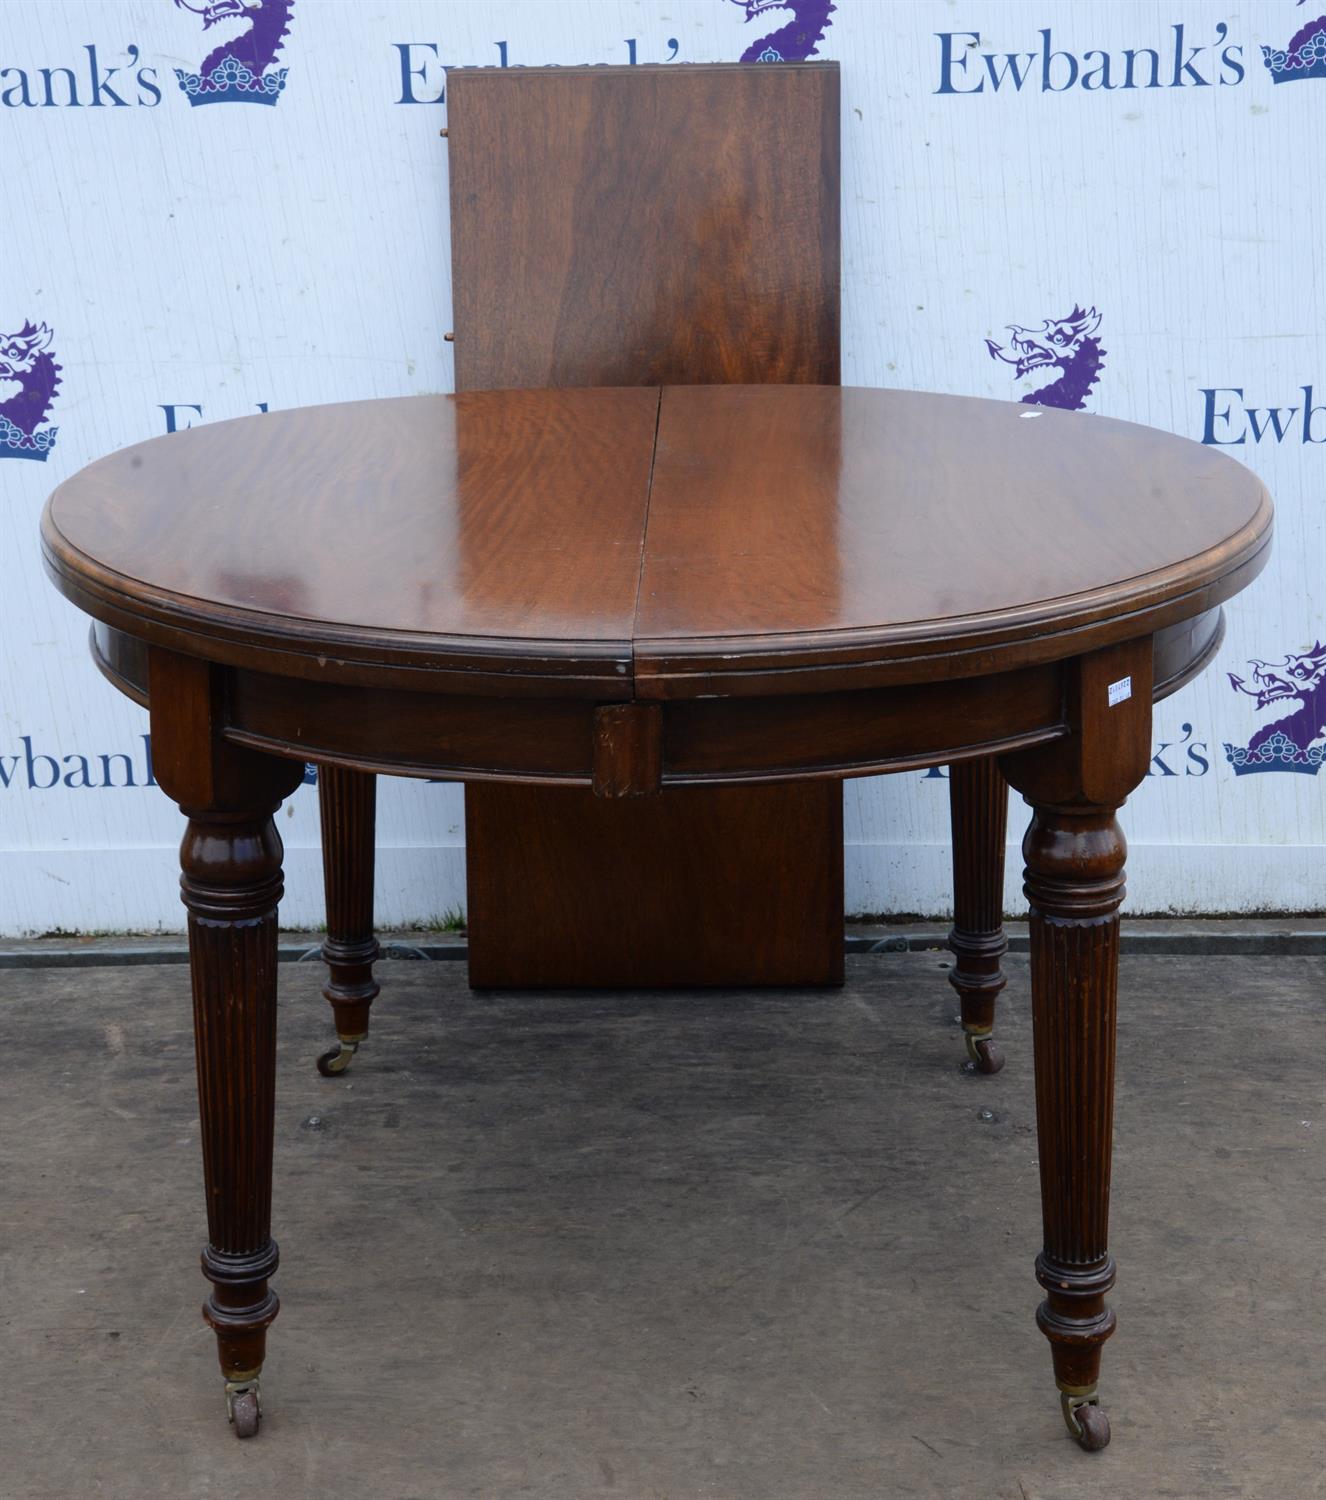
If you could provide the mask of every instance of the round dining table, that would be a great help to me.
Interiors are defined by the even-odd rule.
[[[689,786],[850,777],[991,758],[1032,809],[1023,847],[1030,926],[1035,1083],[1043,1230],[1035,1271],[1064,1419],[1084,1449],[1109,1441],[1096,1387],[1116,1270],[1108,1246],[1117,964],[1126,845],[1115,814],[1149,768],[1152,705],[1206,667],[1222,640],[1222,603],[1250,583],[1267,561],[1273,510],[1261,482],[1226,455],[1170,434],[1105,417],[991,400],[878,389],[772,385],[486,391],[304,407],[196,427],[135,445],[92,463],[54,491],[41,522],[45,564],[57,587],[93,620],[93,658],[114,685],[150,709],[154,776],[187,819],[180,854],[188,920],[208,1239],[201,1258],[231,1420],[241,1437],[256,1432],[267,1330],[278,1312],[271,1213],[281,843],[272,816],[302,780],[306,762],[409,776],[589,786],[601,798],[683,795]]]

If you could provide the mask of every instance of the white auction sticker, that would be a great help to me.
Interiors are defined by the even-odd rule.
[[[1110,684],[1108,688],[1108,702],[1110,707],[1114,707],[1130,698],[1132,694],[1131,676],[1127,676]]]

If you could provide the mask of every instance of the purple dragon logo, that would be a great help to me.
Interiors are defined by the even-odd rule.
[[[829,17],[838,8],[829,0],[731,0],[735,4],[743,6],[747,23],[768,12],[778,10],[791,11],[792,19],[751,44],[742,55],[741,62],[801,61],[813,57],[830,24]]]
[[[1310,22],[1295,33],[1284,49],[1276,49],[1263,45],[1261,49],[1262,58],[1274,84],[1313,78],[1326,78],[1326,14]]]
[[[197,74],[174,69],[180,87],[192,106],[221,102],[243,102],[275,105],[285,85],[288,67],[270,67],[287,36],[294,0],[175,0],[176,6],[203,17],[203,30],[238,19],[247,23],[246,29],[219,43],[203,61]]]
[[[44,323],[37,326],[26,320],[18,333],[0,336],[0,457],[19,458],[44,462],[55,442],[58,428],[40,426],[47,418],[55,392],[60,384],[60,367],[49,352],[53,331]]]
[[[1093,307],[1085,311],[1077,305],[1065,319],[1046,320],[1038,330],[1007,324],[1012,337],[1004,347],[987,337],[986,344],[990,356],[1014,366],[1016,378],[1036,381],[1020,399],[1023,403],[1057,407],[1068,410],[1082,410],[1104,363],[1105,351],[1095,335],[1102,317]]]
[[[1245,747],[1224,743],[1224,751],[1237,776],[1266,772],[1293,772],[1316,776],[1326,752],[1326,744],[1318,743],[1326,737],[1326,648],[1319,640],[1307,653],[1288,655],[1283,662],[1272,664],[1256,660],[1250,661],[1251,685],[1234,673],[1228,673],[1233,690],[1254,697],[1258,711],[1281,701],[1297,701],[1297,710],[1260,728]]]

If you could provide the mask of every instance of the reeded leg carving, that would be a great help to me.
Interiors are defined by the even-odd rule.
[[[1072,1436],[1086,1450],[1102,1449],[1110,1440],[1110,1425],[1096,1398],[1102,1347],[1114,1330],[1115,1316],[1104,1300],[1116,1277],[1107,1239],[1112,1145],[1119,909],[1124,894],[1125,840],[1114,815],[1147,770],[1151,745],[1152,647],[1148,637],[1092,652],[1063,666],[1067,737],[1005,757],[1000,767],[1033,808],[1032,821],[1024,839],[1025,891],[1029,901],[1036,1100],[1044,1239],[1035,1274],[1046,1295],[1037,1312],[1038,1325],[1049,1340],[1064,1419]]]
[[[258,1383],[264,1359],[267,1328],[278,1313],[278,1298],[268,1283],[278,1264],[278,1248],[270,1233],[274,1106],[277,981],[277,907],[282,890],[281,843],[268,808],[258,813],[192,812],[181,848],[182,892],[188,916],[198,1083],[209,1239],[201,1266],[213,1286],[202,1313],[216,1334],[229,1414],[240,1437],[253,1436],[259,1424]]]
[[[258,1385],[269,1327],[280,1305],[269,1283],[279,1259],[271,1228],[277,984],[277,909],[282,890],[282,845],[272,815],[302,779],[302,765],[235,746],[226,740],[227,668],[153,647],[148,656],[154,767],[160,784],[189,820],[181,846],[181,893],[187,909],[208,1236],[201,1269],[213,1285],[202,1312],[216,1335],[229,1415],[240,1437],[256,1434],[259,1423]]]
[[[1116,1276],[1107,1244],[1112,1142],[1119,907],[1124,891],[1125,842],[1112,807],[1037,807],[1023,845],[1026,862],[1025,888],[1030,904],[1031,959],[1037,1114],[1045,1247],[1036,1260],[1036,1277],[1046,1294],[1036,1318],[1051,1343],[1055,1376],[1069,1430],[1085,1449],[1101,1448],[1109,1441],[1109,1425],[1095,1398],[1103,1345],[1115,1328],[1115,1316],[1104,1299]]]
[[[948,976],[960,999],[969,1066],[982,1073],[992,1074],[1004,1067],[1004,1057],[993,1037],[996,1001],[1006,982],[1000,962],[1008,946],[1002,923],[1004,862],[1009,787],[993,757],[957,763],[950,768],[950,801],[954,890],[954,923],[947,941],[956,961]]]
[[[316,1059],[319,1072],[328,1077],[344,1072],[369,1030],[370,1006],[380,990],[372,971],[380,952],[373,925],[376,778],[374,774],[323,765],[318,770],[327,925],[322,954],[328,968],[328,979],[323,991],[334,1012],[339,1045]]]

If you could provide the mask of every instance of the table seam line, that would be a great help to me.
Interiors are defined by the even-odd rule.
[[[631,696],[633,702],[636,698],[636,671],[637,667],[636,642],[639,622],[641,595],[647,555],[649,524],[652,507],[652,493],[657,460],[662,404],[666,387],[659,385],[653,437],[650,458],[650,466],[646,489],[646,501],[640,539],[640,554],[629,641]]]

